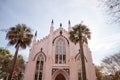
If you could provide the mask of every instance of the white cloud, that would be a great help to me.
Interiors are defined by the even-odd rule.
[[[94,51],[103,51],[111,49],[118,43],[120,43],[119,40],[120,42],[120,33],[118,33],[104,37],[100,38],[96,38],[92,41],[90,41],[90,46],[92,50],[92,51],[96,52]]]
[[[38,39],[40,39],[45,36],[48,35],[49,31],[49,28],[51,20],[54,19],[54,27],[57,28],[59,27],[59,23],[62,22],[64,28],[67,28],[67,20],[69,20],[70,18],[72,26],[81,22],[82,19],[86,25],[91,29],[92,35],[92,39],[89,44],[92,51],[94,57],[93,58],[96,63],[99,63],[100,60],[101,59],[96,57],[105,56],[105,53],[109,53],[108,52],[112,53],[111,48],[113,51],[113,47],[115,51],[116,49],[114,48],[118,47],[120,39],[120,31],[115,26],[111,27],[110,26],[112,25],[108,25],[103,22],[105,22],[104,19],[103,15],[101,15],[102,11],[97,7],[98,3],[97,0],[33,0],[14,0],[10,1],[8,0],[3,1],[5,2],[0,1],[0,24],[0,28],[7,28],[15,25],[19,23],[24,23],[31,27],[34,31],[38,30]],[[28,58],[29,51],[27,47],[27,50],[20,50],[20,52],[19,53],[23,55],[25,59]],[[6,46],[3,35],[1,33],[0,38],[0,45],[2,46]],[[11,51],[12,52],[14,53],[15,50],[13,48],[9,48]]]
[[[120,33],[114,33],[114,34],[107,36],[101,38],[95,37],[93,40],[89,41],[90,46],[93,56],[93,60],[95,64],[100,64],[102,59],[105,58],[105,57],[115,53],[119,51],[120,50],[119,47],[120,49],[119,43],[120,45]]]

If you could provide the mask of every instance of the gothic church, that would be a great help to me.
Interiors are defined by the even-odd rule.
[[[37,34],[35,34],[31,49],[30,49],[29,53],[29,57],[28,62],[27,62],[25,71],[24,80],[81,80],[81,64],[82,66],[80,59],[79,46],[77,43],[76,45],[69,40],[69,33],[68,33],[71,29],[71,25],[69,20],[68,25],[68,30],[63,29],[61,23],[60,26],[57,30],[54,30],[54,24],[52,20],[50,28],[50,32],[49,35],[40,40],[36,40]],[[94,65],[92,61],[91,51],[90,50],[88,46],[88,44],[84,44],[84,52],[85,58],[86,72],[87,80],[96,80],[95,70]]]

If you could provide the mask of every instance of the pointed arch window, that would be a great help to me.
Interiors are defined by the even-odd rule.
[[[78,80],[81,80],[81,61],[80,54],[78,54],[76,58],[77,69],[78,73],[77,71],[78,75]]]
[[[55,63],[58,64],[65,64],[66,62],[66,45],[65,41],[61,38],[56,42],[55,53]]]
[[[36,66],[35,75],[35,79],[33,80],[42,80],[43,75],[43,71],[44,61],[45,61],[43,55],[39,55],[36,62]]]

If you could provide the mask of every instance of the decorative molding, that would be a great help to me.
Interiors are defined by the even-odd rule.
[[[52,71],[52,76],[55,72],[63,70],[64,71],[70,75],[70,70],[67,68],[61,69],[57,68],[53,68]]]
[[[37,56],[41,54],[42,55],[44,56],[46,62],[46,56],[44,52],[43,53],[43,48],[41,48],[39,52],[34,56],[33,61],[35,60]]]
[[[52,42],[54,45],[55,40],[60,37],[62,37],[66,39],[69,46],[69,42],[67,38],[61,34],[60,35],[54,38]]]

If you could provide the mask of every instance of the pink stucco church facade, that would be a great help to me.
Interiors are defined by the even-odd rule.
[[[28,62],[27,62],[25,71],[24,80],[81,80],[81,64],[82,66],[80,59],[79,46],[77,43],[76,45],[69,40],[69,32],[71,29],[71,25],[69,20],[68,25],[68,30],[65,30],[63,27],[62,29],[62,23],[58,29],[54,30],[54,24],[52,20],[50,28],[50,32],[47,36],[40,40],[36,40],[37,34],[35,34],[31,49],[30,49],[29,53],[29,57]],[[88,44],[84,44],[84,48],[85,60],[86,70],[87,80],[96,80],[95,70],[94,65],[92,61],[91,51],[90,50],[88,46]]]

